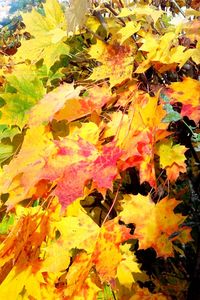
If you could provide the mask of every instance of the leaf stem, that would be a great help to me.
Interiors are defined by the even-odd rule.
[[[182,118],[182,121],[184,124],[188,129],[191,133],[194,138],[196,137],[196,133],[191,129],[191,125],[190,127]]]
[[[103,226],[107,220],[116,202],[119,192],[120,186],[121,188],[121,183],[119,183],[116,193],[115,198],[114,197],[113,202],[108,212],[103,221],[101,225],[102,228]]]

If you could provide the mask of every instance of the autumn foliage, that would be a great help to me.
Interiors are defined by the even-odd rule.
[[[198,31],[200,27],[200,13],[195,1],[184,12],[184,22],[173,26],[173,14],[178,14],[184,5],[184,1],[166,10],[160,8],[156,1],[115,1],[103,3],[80,1],[73,1],[71,7],[63,7],[55,0],[47,0],[39,9],[34,8],[29,12],[22,13],[22,24],[16,33],[20,41],[20,47],[15,47],[11,56],[4,49],[0,53],[0,100],[1,104],[0,133],[1,142],[0,151],[1,170],[0,177],[1,209],[0,282],[0,298],[37,300],[50,299],[117,299],[121,300],[152,299],[185,299],[189,283],[183,278],[178,280],[178,275],[183,274],[184,267],[173,262],[185,256],[186,243],[192,243],[191,228],[187,223],[188,213],[178,208],[184,205],[184,188],[188,194],[188,170],[193,159],[190,146],[198,149],[199,96],[198,65],[200,61],[200,41]],[[141,255],[153,251],[155,261],[171,265],[160,277],[145,269]],[[189,143],[180,138],[180,130],[185,130]],[[176,279],[172,281],[172,266]],[[149,281],[153,284],[153,289],[148,286]]]

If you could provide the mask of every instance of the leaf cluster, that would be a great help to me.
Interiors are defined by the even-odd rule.
[[[72,1],[70,7],[61,6],[57,0],[48,0],[42,4],[40,11],[36,8],[21,14],[22,22],[7,38],[3,29],[3,45],[0,54],[0,164],[1,221],[0,226],[1,241],[0,248],[0,298],[5,299],[139,299],[186,299],[193,279],[198,279],[198,272],[194,258],[190,265],[188,257],[195,257],[200,229],[198,217],[199,211],[198,185],[199,173],[199,73],[200,42],[198,33],[200,13],[194,0],[190,6],[184,1],[124,1]],[[178,13],[182,15],[183,21],[174,26]],[[10,39],[14,41],[14,52],[9,52]]]

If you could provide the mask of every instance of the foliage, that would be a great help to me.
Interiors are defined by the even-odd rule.
[[[184,13],[182,8],[186,1],[163,1],[159,10],[160,1],[136,1],[115,1],[111,3],[102,1],[73,1],[70,7],[61,7],[57,0],[46,0],[41,9],[34,8],[30,11],[22,13],[22,26],[16,27],[11,35],[14,42],[14,51],[8,52],[7,41],[2,39],[2,49],[0,53],[0,137],[1,141],[0,154],[1,171],[0,176],[1,208],[0,283],[0,295],[2,299],[161,299],[186,299],[189,284],[188,279],[192,272],[187,265],[187,251],[193,254],[200,224],[196,221],[199,211],[197,192],[198,171],[193,165],[199,163],[199,116],[198,112],[200,84],[198,80],[199,48],[199,13],[194,0]],[[173,25],[173,15],[179,12],[184,14],[184,21],[177,26]]]

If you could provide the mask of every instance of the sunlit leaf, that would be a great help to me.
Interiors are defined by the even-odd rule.
[[[26,30],[32,34],[33,38],[31,39],[22,41],[22,44],[15,56],[18,61],[23,61],[21,60],[27,59],[34,63],[40,60],[40,59],[44,59],[44,64],[49,68],[57,61],[61,54],[68,55],[70,49],[68,45],[64,42],[67,38],[67,26],[65,16],[58,1],[56,0],[47,0],[44,6],[44,16],[39,13],[34,9],[29,13],[22,14],[23,20],[26,26]]]
[[[162,256],[166,257],[174,255],[172,242],[169,239],[172,233],[179,231],[179,225],[185,221],[185,217],[180,214],[175,214],[173,210],[180,203],[174,199],[168,199],[167,197],[163,199],[156,204],[151,200],[149,196],[145,196],[139,195],[135,196],[131,195],[125,195],[123,203],[123,210],[120,214],[122,220],[127,224],[132,223],[136,224],[136,228],[134,232],[134,237],[139,239],[139,249],[147,249],[148,247],[152,247],[157,251],[158,256]]]
[[[186,158],[184,154],[186,152],[187,148],[184,146],[178,144],[174,145],[172,140],[169,140],[161,142],[157,145],[157,153],[160,157],[160,163],[161,167],[166,169],[166,172],[169,180],[174,181],[178,178],[180,172],[184,173],[185,171],[186,173],[186,166],[185,162]]]

